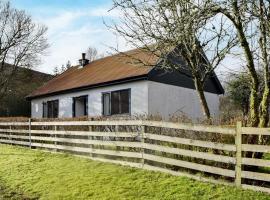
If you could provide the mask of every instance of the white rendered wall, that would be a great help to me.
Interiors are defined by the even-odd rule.
[[[148,101],[149,107],[149,114],[162,116],[163,119],[167,120],[170,116],[177,115],[177,116],[184,115],[194,120],[203,117],[202,111],[198,96],[196,90],[165,84],[149,81],[149,103]],[[210,111],[213,116],[217,116],[219,113],[219,95],[205,92],[206,99],[209,105]]]
[[[105,87],[102,87],[85,91],[70,93],[69,94],[57,95],[49,97],[36,99],[32,100],[32,118],[42,118],[42,102],[59,99],[59,118],[68,118],[72,117],[72,98],[85,95],[88,95],[88,112],[89,116],[102,116],[102,93],[112,91],[131,88],[131,115],[145,115],[143,114],[161,115],[166,121],[171,116],[184,114],[190,118],[195,119],[203,117],[199,100],[196,90],[149,81],[137,81],[139,82],[128,83]],[[210,111],[213,116],[217,116],[219,113],[219,95],[206,92],[206,98],[209,105]]]
[[[59,118],[72,118],[72,105],[73,97],[77,97],[81,96],[88,95],[88,115],[93,117],[102,115],[102,92],[108,92],[118,90],[127,89],[131,89],[131,115],[142,115],[148,113],[148,81],[138,81],[136,82],[128,83],[111,86],[98,88],[79,92],[75,92],[66,94],[57,95],[49,97],[34,99],[31,102],[31,114],[32,118],[42,118],[43,107],[42,103],[46,101],[55,100],[59,99]]]

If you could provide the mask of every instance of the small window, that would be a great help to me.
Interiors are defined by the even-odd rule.
[[[103,93],[102,99],[103,103],[103,115],[107,115],[124,114],[130,114],[130,89],[126,89],[126,90],[115,91],[108,93]]]
[[[43,118],[58,118],[59,108],[59,101],[57,100],[53,100],[55,101],[51,101],[43,102]]]

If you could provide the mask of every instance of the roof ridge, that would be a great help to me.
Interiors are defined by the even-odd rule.
[[[139,48],[135,48],[125,51],[119,51],[114,54],[109,55],[104,57],[99,58],[88,63],[86,66],[94,62],[99,61],[103,59],[105,59],[117,56],[122,54],[129,53],[133,51],[140,50],[143,48],[141,47]],[[78,66],[77,64],[76,66]]]

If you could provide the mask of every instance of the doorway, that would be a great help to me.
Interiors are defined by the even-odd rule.
[[[73,117],[77,117],[88,116],[88,96],[80,96],[78,97],[74,97],[73,100]]]

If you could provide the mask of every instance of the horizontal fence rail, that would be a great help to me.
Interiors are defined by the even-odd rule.
[[[268,143],[262,145],[248,143],[246,137],[266,137],[270,136],[270,129],[266,128],[261,129],[257,128],[242,127],[240,122],[234,127],[212,126],[165,122],[137,120],[115,121],[62,121],[40,122],[32,122],[30,119],[29,122],[0,122],[0,142],[7,144],[26,146],[33,148],[48,150],[55,152],[66,152],[90,158],[97,161],[108,162],[151,170],[159,171],[169,173],[175,175],[186,176],[198,180],[240,186],[244,188],[256,190],[270,193],[270,160],[264,159],[264,157],[270,158],[270,147]],[[246,155],[253,155],[260,152],[259,157],[245,156]]]

